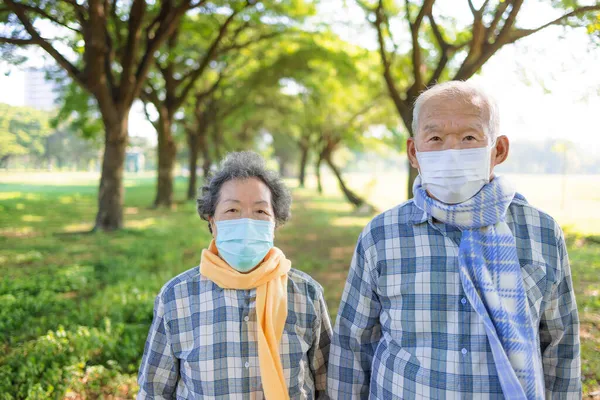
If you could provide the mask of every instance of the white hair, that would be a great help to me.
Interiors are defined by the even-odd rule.
[[[426,101],[434,97],[443,97],[450,101],[459,101],[477,105],[484,111],[482,117],[485,123],[487,118],[488,129],[487,133],[493,141],[498,137],[500,124],[498,106],[495,100],[480,87],[472,83],[463,81],[451,81],[435,85],[421,93],[416,100],[413,111],[412,131],[414,136],[418,133],[419,121],[419,116],[421,108]]]

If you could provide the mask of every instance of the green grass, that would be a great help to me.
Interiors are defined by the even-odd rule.
[[[62,398],[67,394],[81,398],[132,398],[137,390],[135,379],[152,313],[153,300],[162,285],[173,276],[196,265],[210,238],[206,224],[197,217],[193,202],[179,202],[174,210],[153,210],[148,207],[152,202],[154,191],[151,179],[131,179],[126,181],[126,229],[116,233],[80,233],[91,227],[96,205],[96,180],[80,180],[75,186],[62,181],[47,185],[14,181],[0,185],[0,399],[23,398],[37,399]],[[359,216],[334,193],[319,198],[312,190],[295,189],[292,222],[278,231],[276,241],[297,268],[309,273],[323,285],[331,314],[335,316],[357,236],[371,216]],[[586,392],[596,391],[600,386],[600,247],[600,237],[573,234],[568,235],[575,287],[582,319],[583,367]],[[185,183],[177,180],[176,190],[181,197],[184,192]]]

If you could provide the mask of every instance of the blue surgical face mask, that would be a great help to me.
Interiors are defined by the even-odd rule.
[[[242,273],[250,271],[261,262],[273,246],[274,234],[274,230],[275,226],[273,222],[269,221],[249,219],[234,219],[236,220],[216,221],[217,234],[216,241],[216,246],[221,257],[233,268]]]

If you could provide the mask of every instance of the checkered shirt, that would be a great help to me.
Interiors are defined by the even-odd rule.
[[[359,237],[335,326],[328,367],[328,393],[334,399],[500,399],[504,398],[483,323],[467,300],[459,278],[458,255],[461,233],[459,229],[435,221],[415,205],[412,200],[374,218]],[[517,195],[507,211],[507,223],[514,234],[528,300],[528,313],[539,329],[536,333],[537,353],[532,356],[541,358],[547,399],[581,399],[581,384],[579,323],[566,247],[561,229],[551,217],[528,205],[523,196]]]
[[[221,289],[214,283],[201,275],[198,266],[177,276],[164,286],[155,301],[153,322],[150,329],[138,377],[140,388],[138,399],[264,399],[262,387],[257,347],[256,304],[256,289],[248,290]],[[293,269],[288,274],[288,314],[279,350],[287,385],[291,399],[318,399],[328,398],[326,392],[326,372],[331,336],[331,326],[321,287],[310,276]]]

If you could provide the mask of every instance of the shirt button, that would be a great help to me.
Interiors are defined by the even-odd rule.
[[[463,305],[466,304],[467,301],[466,298],[463,297],[461,300],[461,302]]]
[[[249,320],[249,316],[245,316],[244,319],[245,322],[248,322]]]
[[[467,350],[466,348],[463,348],[461,351],[462,354],[465,355],[466,355],[468,351]]]
[[[249,368],[250,364],[249,362],[245,362],[244,366],[246,367],[244,368]]]

